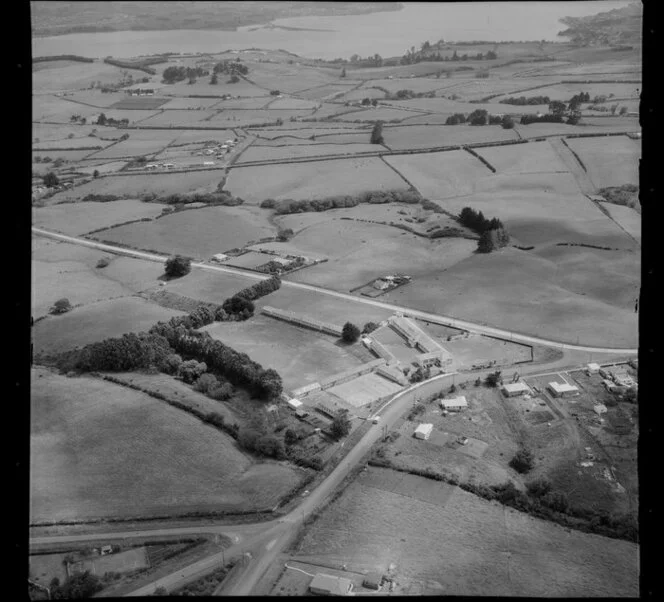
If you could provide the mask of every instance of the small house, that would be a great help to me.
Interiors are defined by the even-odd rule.
[[[504,384],[501,388],[501,392],[507,397],[513,397],[523,395],[530,392],[530,388],[523,382],[516,382],[514,383],[510,383]]]
[[[337,595],[342,596],[349,595],[353,586],[352,581],[346,578],[329,575],[321,573],[317,573],[314,577],[309,586],[309,589],[312,593],[322,595]]]
[[[468,404],[465,396],[460,396],[450,399],[443,399],[440,401],[441,409],[449,411],[461,411],[468,408]]]
[[[607,407],[603,404],[598,404],[594,405],[593,409],[597,415],[601,415],[607,412]]]
[[[593,374],[598,374],[600,370],[600,365],[596,363],[588,363],[586,367],[586,371],[588,375]]]
[[[418,425],[418,426],[414,432],[414,437],[420,439],[424,440],[428,440],[433,429],[433,424],[429,423],[430,424],[422,424]]]
[[[549,390],[557,397],[568,397],[578,395],[579,393],[578,387],[565,383],[552,382],[548,383]]]

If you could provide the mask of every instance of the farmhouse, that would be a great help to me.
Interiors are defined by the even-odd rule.
[[[338,595],[342,596],[347,595],[351,592],[353,584],[349,579],[320,573],[317,573],[314,577],[309,586],[309,589],[312,593],[322,595]]]
[[[420,424],[416,429],[414,433],[414,437],[419,439],[428,440],[433,429],[433,424],[429,423],[430,424]]]
[[[578,395],[578,387],[576,387],[567,383],[550,382],[548,385],[549,390],[557,397],[566,397]]]
[[[530,388],[523,382],[518,382],[514,383],[509,383],[505,384],[501,387],[501,391],[505,397],[512,397],[531,393],[530,392]]]
[[[443,410],[454,411],[460,411],[467,408],[468,404],[465,396],[461,396],[450,399],[442,399],[440,402],[441,407]]]

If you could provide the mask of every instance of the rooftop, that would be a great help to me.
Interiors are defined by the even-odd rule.
[[[320,573],[317,573],[314,577],[309,586],[312,591],[324,591],[334,595],[347,595],[352,588],[352,583],[349,579]]]
[[[503,389],[509,392],[528,391],[530,387],[523,382],[517,382],[513,383],[507,383],[501,386]]]
[[[569,392],[578,391],[578,387],[565,383],[551,382],[547,385],[556,392]]]

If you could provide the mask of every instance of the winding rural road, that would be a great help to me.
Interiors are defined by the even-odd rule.
[[[395,305],[303,283],[283,280],[281,285],[336,297],[381,308],[394,312],[401,312],[405,315],[426,320],[435,323],[465,330],[475,333],[497,337],[528,344],[542,345],[561,349],[581,351],[593,353],[602,353],[636,355],[639,350],[630,348],[614,348],[577,345],[551,340],[492,327],[437,314],[430,313]],[[89,247],[112,253],[163,263],[169,257],[92,241],[83,238],[70,236],[35,227],[31,227],[34,234],[70,243]],[[267,280],[270,276],[224,266],[219,266],[201,262],[192,262],[192,267],[206,270],[233,274],[256,280]]]

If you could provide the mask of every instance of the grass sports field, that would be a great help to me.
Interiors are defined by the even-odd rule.
[[[414,476],[383,474],[390,469],[369,468],[344,493],[310,528],[290,558],[322,565],[340,566],[345,563],[350,571],[387,571],[392,565],[397,583],[396,593],[404,595],[486,595],[487,590],[498,596],[638,596],[638,549],[634,544],[564,529],[559,526],[486,501],[452,486]]]
[[[281,496],[298,483],[298,472],[280,464],[257,464],[238,450],[231,438],[190,415],[142,393],[89,377],[69,378],[51,373],[44,369],[34,369],[32,373],[31,450],[31,522],[121,516],[169,515],[181,512],[260,509],[273,506]]]

